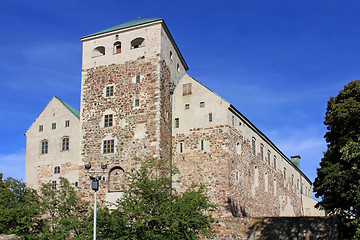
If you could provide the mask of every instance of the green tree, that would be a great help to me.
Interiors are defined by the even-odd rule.
[[[18,180],[12,178],[8,178],[2,182],[2,175],[1,173],[0,184],[0,233],[9,234],[15,234],[19,236],[23,239],[38,239],[37,237],[40,232],[40,230],[43,226],[43,222],[41,219],[41,212],[39,206],[40,201],[38,196],[34,190],[26,187],[24,183]]]
[[[205,188],[202,186],[193,186],[183,193],[177,193],[172,187],[171,175],[176,174],[176,170],[169,167],[163,161],[151,159],[151,160],[142,161],[138,170],[129,173],[128,180],[128,188],[124,193],[124,197],[118,201],[118,208],[112,212],[111,237],[113,239],[196,239],[199,234],[208,235],[212,230],[212,218],[210,213],[215,207],[204,194]]]
[[[360,112],[360,81],[356,80],[346,85],[339,93],[336,97],[331,97],[328,102],[326,115],[324,123],[327,127],[327,132],[324,136],[326,140],[328,148],[321,161],[320,166],[317,170],[317,177],[314,182],[315,197],[323,197],[318,205],[323,207],[326,211],[337,215],[343,225],[349,227],[341,233],[344,234],[343,238],[348,238],[352,236],[357,240],[360,236],[356,236],[356,232],[360,232],[359,216],[360,210]]]
[[[44,219],[46,222],[46,226],[43,230],[40,239],[63,239],[71,237],[73,239],[89,239],[92,235],[92,226],[89,203],[81,200],[73,186],[71,186],[68,180],[64,178],[60,178],[60,184],[58,185],[58,189],[53,189],[50,183],[41,185],[41,206],[44,214]]]

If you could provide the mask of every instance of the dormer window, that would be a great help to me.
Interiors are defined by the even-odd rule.
[[[122,53],[121,52],[121,42],[115,42],[114,45],[114,54]]]
[[[92,53],[92,57],[96,57],[105,55],[105,47],[103,46],[98,46],[100,47],[96,47],[93,51]]]
[[[140,47],[144,47],[144,40],[146,39],[142,38],[137,38],[131,41],[131,49],[139,48]]]

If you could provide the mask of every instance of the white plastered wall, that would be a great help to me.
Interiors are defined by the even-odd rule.
[[[30,127],[26,133],[27,140],[26,157],[25,180],[27,185],[35,189],[39,189],[39,182],[46,183],[56,180],[60,177],[65,177],[72,183],[78,182],[79,150],[79,136],[80,134],[79,121],[55,96],[49,103]],[[61,138],[68,135],[69,139],[69,150],[65,151],[61,151]],[[41,154],[41,141],[44,139],[48,140],[48,154]],[[55,166],[60,166],[60,174],[54,174],[54,170]],[[65,128],[65,121],[69,120],[70,126]],[[52,129],[52,123],[56,123],[56,129]],[[39,131],[39,125],[43,125],[43,131]]]

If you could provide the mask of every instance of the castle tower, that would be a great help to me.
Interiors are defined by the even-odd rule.
[[[153,157],[170,158],[171,150],[171,102],[170,89],[177,85],[188,69],[184,60],[163,20],[156,18],[150,19],[137,19],[81,38],[83,45],[80,122],[81,128],[80,139],[81,143],[80,158],[81,165],[91,163],[91,170],[100,171],[102,165],[107,165],[107,173],[101,173],[99,196],[102,201],[114,202],[121,196],[124,182],[124,173],[131,170],[134,166],[134,159]],[[90,181],[88,175],[80,169],[80,176],[79,183],[84,197],[89,197]]]

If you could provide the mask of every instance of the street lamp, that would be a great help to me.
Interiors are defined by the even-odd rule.
[[[87,171],[85,172],[88,173],[95,173],[95,177],[91,176],[90,177],[91,181],[92,179],[91,187],[94,192],[94,224],[93,235],[93,239],[96,240],[96,234],[97,216],[97,192],[99,188],[99,181],[101,180],[101,176],[98,176],[98,173],[104,173],[108,172],[105,170],[107,167],[107,165],[103,164],[101,164],[101,171],[90,171],[91,167],[91,165],[92,164],[88,163],[84,166]]]

